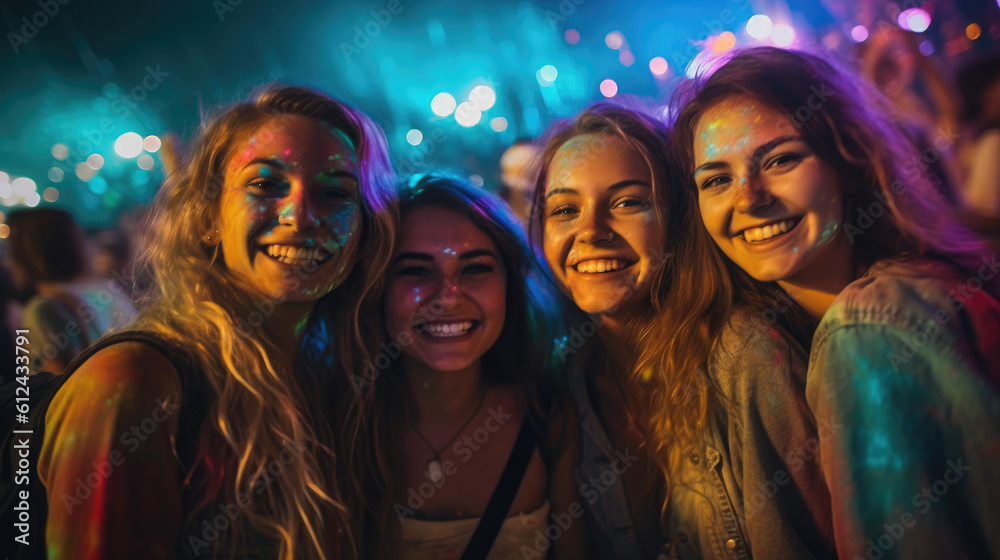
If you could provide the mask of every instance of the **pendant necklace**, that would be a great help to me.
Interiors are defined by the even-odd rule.
[[[466,429],[471,422],[479,413],[485,401],[486,395],[486,387],[484,387],[481,399],[475,411],[449,441],[439,450],[435,449],[411,420],[407,421],[411,428],[432,452],[433,456],[432,460],[427,463],[427,474],[431,481],[438,482],[443,478],[443,472],[440,460],[441,453]]]

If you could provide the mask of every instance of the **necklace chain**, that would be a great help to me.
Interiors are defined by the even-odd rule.
[[[433,447],[428,440],[411,420],[406,421],[418,436],[433,453],[434,461],[440,460],[440,454],[463,432],[480,411],[485,401],[486,395],[486,387],[484,386],[480,402],[474,412],[465,422],[462,426],[447,443],[438,450]]]

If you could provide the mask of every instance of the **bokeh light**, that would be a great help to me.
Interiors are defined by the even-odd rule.
[[[604,80],[600,84],[600,90],[601,94],[608,98],[614,97],[618,91],[618,86],[616,82],[609,78]]]
[[[712,42],[712,49],[715,54],[721,54],[733,48],[736,43],[736,37],[732,32],[726,31],[719,34]]]
[[[773,24],[771,20],[767,15],[758,14],[751,17],[748,21],[746,27],[747,32],[752,38],[760,40],[766,39],[771,33]]]
[[[484,187],[484,178],[478,174],[474,174],[469,177],[470,183],[476,187]]]
[[[138,156],[143,151],[143,140],[141,136],[134,132],[127,132],[118,137],[114,145],[115,152],[122,157],[129,158]]]
[[[0,181],[0,198],[5,199],[9,198],[12,195],[13,191],[11,184],[5,181]]]
[[[99,170],[104,164],[104,158],[99,154],[91,154],[86,161],[91,168],[95,170]]]
[[[966,35],[969,40],[974,40],[978,39],[981,35],[982,31],[981,27],[975,23],[971,23],[966,28]]]
[[[925,40],[919,44],[918,48],[921,53],[925,56],[929,56],[935,52],[934,44],[929,40]]]
[[[930,16],[927,12],[920,8],[910,8],[900,13],[897,19],[897,23],[901,28],[915,32],[921,33],[927,30],[931,22]]]
[[[617,49],[621,48],[624,42],[624,37],[622,33],[618,31],[611,31],[606,35],[605,39],[605,43],[607,47],[617,50]]]
[[[94,177],[88,184],[89,189],[95,194],[100,195],[104,194],[108,189],[108,183],[104,178],[100,177]]]
[[[623,66],[629,67],[633,65],[635,61],[635,57],[632,52],[627,50],[624,50],[619,53],[619,61]]]
[[[858,25],[851,29],[851,36],[854,41],[858,43],[864,42],[869,36],[869,32],[867,28],[863,25]]]
[[[148,171],[153,169],[154,165],[154,160],[151,155],[147,154],[143,154],[137,159],[137,163],[138,167],[144,170]]]
[[[490,125],[491,129],[497,132],[502,132],[506,130],[508,126],[508,122],[506,118],[502,117],[496,117],[490,120]]]
[[[10,230],[9,226],[6,224],[0,224],[0,239],[5,239],[9,236]]]
[[[783,24],[778,24],[773,26],[771,34],[771,38],[775,45],[782,47],[787,47],[793,43],[795,36],[794,30],[791,26]]]
[[[650,60],[649,65],[650,70],[654,75],[661,76],[667,73],[669,67],[667,61],[662,57],[658,56]]]
[[[0,171],[0,182],[7,183],[9,183],[10,179],[9,175],[5,172]]]
[[[469,99],[474,107],[481,111],[485,111],[491,108],[495,103],[496,99],[496,95],[493,89],[485,85],[478,85],[470,92]]]
[[[571,45],[575,45],[579,43],[580,39],[580,34],[577,30],[573,29],[569,29],[564,33],[564,37],[567,43]]]
[[[13,194],[22,197],[26,197],[30,192],[35,192],[37,187],[35,181],[27,177],[20,177],[13,180],[11,183]]]
[[[38,205],[41,200],[41,196],[37,192],[31,191],[24,196],[24,203],[30,207],[34,207]]]
[[[467,101],[459,105],[455,111],[455,118],[459,125],[466,127],[470,127],[474,126],[480,122],[483,113],[471,102]]]
[[[61,168],[57,167],[51,167],[48,171],[47,175],[50,181],[55,182],[61,182],[64,177],[64,172]]]
[[[51,150],[51,154],[55,159],[60,160],[65,160],[68,156],[68,148],[65,144],[57,143],[52,146]]]
[[[160,138],[154,135],[148,135],[143,140],[143,147],[147,152],[154,153],[158,151],[161,147],[162,143]]]
[[[78,179],[85,182],[89,181],[96,176],[97,172],[85,162],[81,162],[75,165],[74,172]]]
[[[558,71],[556,67],[552,65],[544,65],[539,71],[539,76],[550,83],[555,81],[558,75]]]
[[[59,197],[59,191],[54,187],[47,187],[43,192],[42,197],[45,201],[50,202],[56,202]]]
[[[410,145],[415,146],[419,145],[422,142],[423,136],[421,131],[417,129],[412,129],[407,132],[406,136],[406,140]]]
[[[445,92],[441,92],[434,97],[431,102],[431,108],[435,115],[442,117],[445,117],[451,114],[456,108],[456,99],[450,94]]]

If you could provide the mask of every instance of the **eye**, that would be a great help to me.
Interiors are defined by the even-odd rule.
[[[492,265],[485,263],[471,263],[463,268],[462,271],[463,274],[483,274],[492,272],[496,269]]]
[[[262,177],[252,180],[248,185],[248,189],[254,194],[261,196],[274,196],[280,194],[285,190],[286,186],[283,182],[274,179]]]
[[[397,276],[426,276],[430,274],[429,268],[423,266],[415,265],[411,265],[402,267],[397,270]]]
[[[765,169],[780,168],[787,168],[791,167],[796,163],[802,160],[805,156],[795,153],[783,153],[772,158],[765,167]]]
[[[708,190],[713,188],[720,187],[724,185],[732,182],[732,178],[727,175],[718,175],[711,177],[701,183],[700,190]]]
[[[641,209],[648,206],[648,200],[641,199],[636,197],[623,197],[615,202],[612,208],[635,209]]]
[[[553,208],[549,215],[551,217],[567,217],[572,215],[578,213],[577,209],[569,205],[564,205]]]
[[[332,200],[344,200],[353,198],[353,192],[347,189],[341,188],[335,188],[323,190],[321,194],[322,198]]]

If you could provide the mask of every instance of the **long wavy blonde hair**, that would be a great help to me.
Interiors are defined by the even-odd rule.
[[[279,559],[338,558],[344,548],[354,549],[345,509],[334,479],[335,459],[327,409],[332,405],[331,378],[338,350],[359,343],[357,328],[361,306],[373,289],[378,292],[395,238],[395,204],[392,192],[393,173],[383,132],[361,112],[314,90],[273,83],[256,91],[247,101],[235,104],[204,120],[189,149],[177,153],[176,167],[168,176],[156,198],[137,266],[140,313],[134,327],[155,332],[183,347],[207,382],[209,407],[200,436],[198,462],[203,481],[187,523],[216,503],[237,503],[237,496],[264,488],[232,521],[227,533],[231,554],[247,553],[256,534],[276,543]],[[229,273],[221,260],[201,239],[214,228],[220,213],[220,197],[229,160],[263,126],[282,127],[289,115],[301,115],[347,133],[357,150],[362,214],[360,251],[346,282],[317,302],[308,324],[297,364],[290,363],[260,328],[276,302],[253,301],[251,288]],[[275,479],[268,481],[267,469],[291,444],[298,452]],[[214,552],[223,552],[217,541]]]

